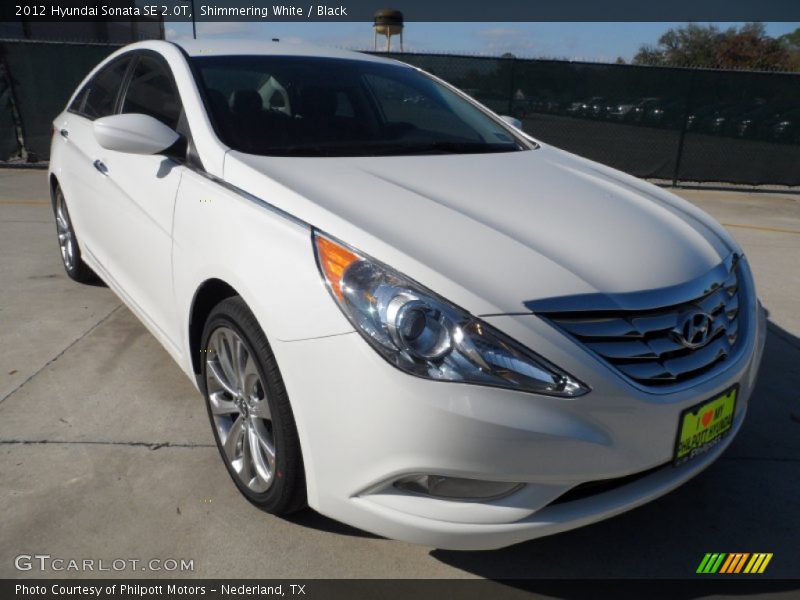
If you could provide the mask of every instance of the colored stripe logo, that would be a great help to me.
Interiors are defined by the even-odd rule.
[[[697,568],[696,573],[701,574],[763,574],[767,566],[773,557],[773,553],[706,553]]]

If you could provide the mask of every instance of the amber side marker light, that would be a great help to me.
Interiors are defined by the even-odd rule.
[[[316,234],[315,239],[319,262],[326,279],[330,285],[333,292],[340,301],[343,299],[343,293],[341,287],[342,278],[346,269],[352,264],[361,259],[355,253],[328,239]]]

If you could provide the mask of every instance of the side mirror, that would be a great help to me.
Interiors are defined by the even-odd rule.
[[[518,119],[514,117],[506,115],[501,115],[501,119],[513,127],[517,129],[522,130],[522,122]]]
[[[135,113],[113,115],[100,118],[94,121],[93,126],[94,135],[99,145],[106,149],[126,153],[152,155],[163,152],[172,146],[180,139],[180,135],[175,131],[151,116]]]

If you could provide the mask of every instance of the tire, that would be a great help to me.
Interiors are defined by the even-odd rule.
[[[217,446],[226,468],[241,493],[258,508],[275,515],[288,515],[306,507],[306,490],[303,460],[294,418],[286,391],[274,356],[268,342],[255,317],[239,296],[221,301],[211,312],[203,329],[201,350],[202,356],[201,378],[208,414]]]
[[[68,276],[75,281],[81,283],[94,283],[98,281],[97,276],[87,264],[83,261],[79,245],[69,213],[64,195],[58,184],[53,191],[53,208],[56,221],[57,235],[63,265]]]

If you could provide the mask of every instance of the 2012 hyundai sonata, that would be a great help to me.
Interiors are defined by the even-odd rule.
[[[61,254],[67,274],[78,282],[100,277],[145,324],[203,393],[221,457],[237,487],[250,502],[269,512],[283,515],[309,505],[325,515],[384,536],[446,548],[471,549],[499,547],[598,521],[656,498],[686,481],[719,457],[743,422],[763,350],[765,323],[746,258],[737,243],[712,218],[665,190],[537,141],[443,81],[411,66],[377,57],[278,42],[202,41],[179,45],[155,40],[117,50],[85,79],[55,122],[49,175]]]

